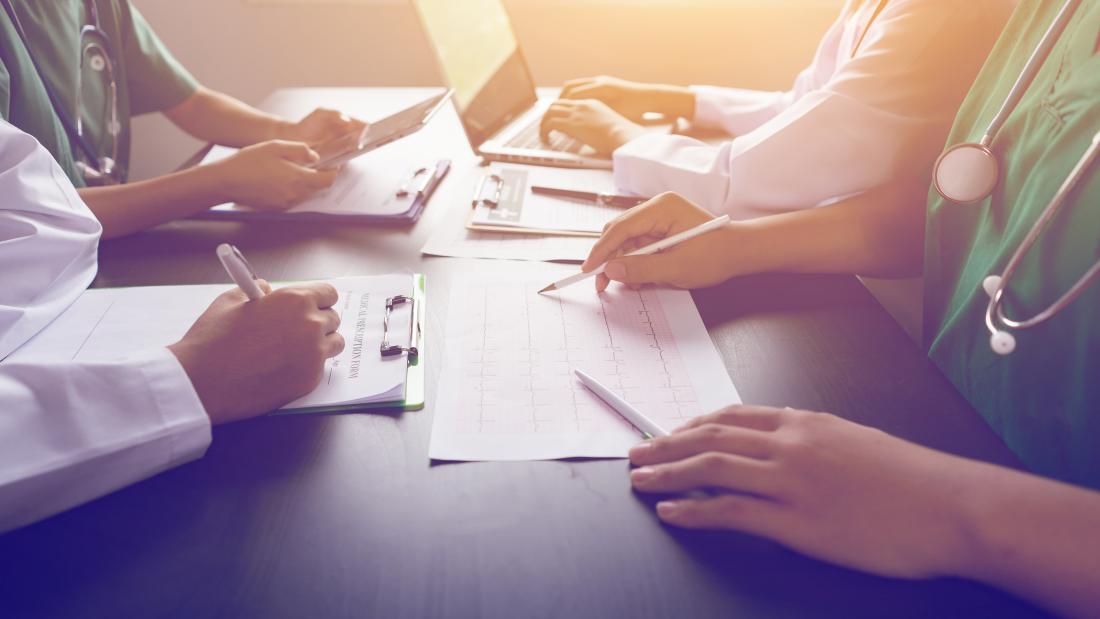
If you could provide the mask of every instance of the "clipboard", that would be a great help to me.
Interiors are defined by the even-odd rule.
[[[474,231],[546,236],[563,236],[597,238],[601,236],[601,230],[562,229],[552,226],[492,224],[477,220],[497,217],[502,221],[522,222],[524,208],[538,208],[529,201],[541,198],[530,194],[529,187],[532,184],[529,171],[513,167],[504,167],[496,170],[485,176],[479,181],[471,201],[471,208],[465,223],[466,229]],[[593,207],[585,202],[586,207]]]
[[[413,167],[406,176],[395,181],[382,206],[388,213],[403,204],[407,204],[407,208],[394,214],[352,213],[338,213],[314,211],[288,212],[256,210],[238,207],[228,208],[217,207],[195,215],[195,219],[243,221],[335,223],[356,224],[411,224],[418,221],[438,188],[451,170],[451,160],[443,159],[427,165]]]
[[[413,289],[412,298],[413,316],[409,337],[409,347],[416,346],[416,355],[403,354],[407,367],[404,398],[398,400],[340,406],[307,408],[275,411],[272,416],[362,412],[368,411],[393,412],[420,411],[426,406],[426,380],[424,351],[426,315],[426,277],[422,274],[412,274]]]

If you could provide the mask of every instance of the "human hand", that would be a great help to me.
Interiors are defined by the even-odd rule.
[[[339,354],[344,348],[344,339],[337,331],[341,320],[332,307],[338,300],[337,290],[327,284],[313,284],[279,289],[251,302],[238,287],[220,295],[199,318],[179,342],[168,347],[186,371],[213,424],[237,421],[273,410],[311,391],[322,378],[325,360]],[[266,293],[271,290],[267,282],[259,282]]]
[[[306,144],[298,142],[270,141],[244,148],[227,159],[211,164],[214,175],[215,190],[222,202],[232,202],[266,210],[285,210],[301,202],[316,192],[330,187],[339,173],[339,169],[316,170],[308,167],[319,162],[319,156]]]
[[[735,274],[732,260],[723,257],[738,245],[732,237],[739,231],[735,222],[720,229],[702,235],[659,253],[646,256],[624,257],[627,253],[710,221],[715,216],[677,194],[666,193],[632,209],[608,223],[580,270],[586,272],[592,271],[607,262],[604,273],[596,277],[597,292],[604,291],[612,280],[632,286],[655,284],[687,288],[704,287],[722,282]]]
[[[366,127],[367,123],[350,117],[336,110],[324,108],[318,108],[296,123],[289,123],[281,133],[279,137],[284,140],[302,142],[315,146],[330,140],[344,136],[354,132],[360,132]]]
[[[634,488],[642,492],[681,493],[701,489],[715,490],[717,494],[707,498],[675,498],[657,503],[658,518],[671,525],[690,528],[736,529],[771,539],[816,558],[891,577],[923,578],[957,573],[968,555],[970,541],[961,505],[966,493],[965,479],[978,464],[912,444],[882,432],[826,414],[735,405],[720,412],[695,419],[666,437],[644,442],[630,451],[631,463],[641,466],[630,474]]]
[[[608,76],[597,76],[566,81],[559,98],[566,99],[592,99],[601,101],[626,118],[636,122],[642,122],[646,113],[658,113],[668,117],[679,117],[690,118],[694,115],[695,99],[694,93],[690,89],[667,85],[639,83]]]
[[[541,122],[540,132],[543,142],[547,141],[552,131],[559,131],[591,147],[601,154],[609,155],[622,146],[644,133],[644,129],[613,110],[605,103],[595,100],[578,100],[560,99],[550,105]]]

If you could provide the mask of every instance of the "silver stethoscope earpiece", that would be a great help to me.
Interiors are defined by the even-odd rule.
[[[996,353],[1002,356],[1006,356],[1015,351],[1016,345],[1016,338],[1009,331],[997,328],[992,325],[991,330],[990,345],[992,350]],[[998,294],[1002,294],[1003,278],[999,275],[989,275],[982,281],[982,287],[991,300],[997,297]]]

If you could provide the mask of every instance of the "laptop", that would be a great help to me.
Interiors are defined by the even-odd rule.
[[[552,100],[538,98],[531,73],[519,47],[507,13],[500,0],[412,0],[436,55],[442,75],[454,93],[452,99],[469,141],[475,152],[488,160],[514,163],[576,168],[611,169],[611,159],[598,154],[594,149],[558,132],[552,134],[548,143],[542,141],[539,134],[540,121]]]

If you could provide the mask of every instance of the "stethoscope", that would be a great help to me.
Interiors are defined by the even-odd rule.
[[[944,199],[960,204],[973,204],[983,201],[992,194],[1000,175],[1000,162],[990,147],[1008,119],[1015,110],[1065,30],[1082,0],[1067,0],[1029,59],[1002,106],[979,142],[958,144],[945,151],[936,162],[933,177],[936,190]],[[1082,295],[1085,289],[1100,276],[1100,261],[1096,262],[1071,288],[1050,306],[1026,320],[1014,320],[1006,316],[1003,305],[1006,288],[1023,260],[1083,178],[1100,153],[1100,133],[1096,133],[1090,146],[1060,187],[999,275],[990,275],[983,280],[982,287],[989,297],[985,313],[985,323],[991,334],[990,344],[993,351],[1001,355],[1009,355],[1016,349],[1016,340],[1011,331],[1031,328],[1049,320]]]
[[[122,181],[122,173],[117,163],[119,151],[119,141],[122,128],[118,113],[118,84],[110,50],[110,40],[100,26],[98,8],[94,0],[84,0],[89,20],[79,31],[78,49],[80,56],[78,65],[75,106],[75,116],[70,114],[60,98],[48,82],[35,59],[26,33],[11,0],[2,0],[4,7],[12,21],[27,53],[57,115],[69,136],[84,154],[76,163],[86,183],[90,185],[106,185],[117,184]],[[83,75],[85,66],[106,78],[108,93],[108,117],[105,129],[112,142],[110,156],[100,156],[97,149],[84,133],[83,119]]]

